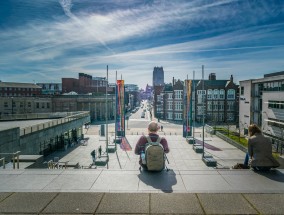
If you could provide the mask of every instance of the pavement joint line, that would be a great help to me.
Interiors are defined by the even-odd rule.
[[[152,196],[150,192],[149,195],[149,209],[148,213],[151,214],[151,198]]]
[[[206,212],[202,204],[200,199],[199,198],[198,194],[196,192],[195,194],[196,196],[201,208],[203,212],[203,214],[206,214]]]
[[[41,211],[37,214],[41,214],[44,210],[46,207],[47,209],[47,207],[59,194],[58,192],[54,197],[55,198],[53,198],[44,206],[42,210],[39,210]]]
[[[16,192],[13,192],[9,195],[5,197],[7,198],[5,198],[1,201],[0,202],[0,203],[4,201]]]
[[[102,201],[106,194],[106,192],[103,192],[103,194],[98,204],[96,209],[95,210],[93,214],[97,214],[96,213]]]
[[[254,210],[256,210],[257,213],[260,214],[261,214],[261,212],[257,210],[258,209],[245,197],[244,193],[241,193],[241,194],[243,197],[249,204]]]

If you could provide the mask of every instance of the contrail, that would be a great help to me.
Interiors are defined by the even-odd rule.
[[[86,30],[90,34],[98,40],[101,44],[102,45],[107,49],[113,54],[115,54],[112,49],[111,49],[107,46],[105,42],[98,38],[87,28],[83,25],[82,21],[75,16],[71,11],[72,5],[73,7],[72,0],[59,0],[59,2],[63,9],[65,14],[70,18],[75,21],[75,22]]]

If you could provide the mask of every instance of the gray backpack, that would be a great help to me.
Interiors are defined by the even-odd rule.
[[[157,138],[156,142],[152,142],[151,138],[148,136],[146,136],[147,142],[148,142],[145,147],[145,157],[147,169],[150,171],[162,171],[165,167],[165,155],[163,146],[160,143],[161,139],[159,136],[158,139]]]

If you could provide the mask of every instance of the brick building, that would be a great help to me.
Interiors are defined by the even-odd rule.
[[[41,93],[42,88],[39,86],[35,84],[31,83],[25,83],[7,82],[1,82],[0,80],[0,97],[16,97],[27,96],[27,97],[40,95]]]
[[[93,77],[90,75],[82,73],[79,73],[79,79],[73,78],[62,78],[62,93],[64,93],[75,92],[79,94],[84,94],[98,92],[104,93],[106,90],[107,81],[105,77]],[[109,92],[113,92],[115,90],[111,88],[108,89]]]

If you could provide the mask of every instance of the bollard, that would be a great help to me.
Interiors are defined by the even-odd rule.
[[[15,152],[13,155],[13,169],[15,169]]]
[[[17,153],[17,169],[19,169],[19,153]]]

